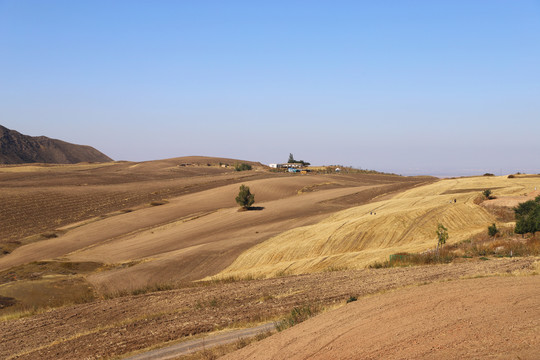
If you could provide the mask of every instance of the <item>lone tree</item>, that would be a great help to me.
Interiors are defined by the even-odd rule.
[[[523,235],[527,233],[532,233],[534,236],[537,231],[540,231],[540,195],[534,200],[530,200],[519,204],[514,210],[516,218],[516,224],[514,232]]]
[[[492,192],[490,189],[487,189],[483,191],[483,194],[485,198],[489,200],[490,198],[491,200],[491,196]]]
[[[437,228],[436,233],[438,238],[437,249],[437,254],[439,251],[439,247],[443,248],[442,247],[446,242],[448,238],[449,237],[447,228],[443,225],[439,223]]]
[[[244,209],[249,209],[250,207],[254,202],[254,194],[251,193],[249,187],[242,184],[239,189],[239,193],[237,197],[236,198],[236,202]]]

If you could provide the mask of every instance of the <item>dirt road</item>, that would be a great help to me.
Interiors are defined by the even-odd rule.
[[[257,335],[257,334],[275,330],[275,326],[274,323],[268,323],[256,327],[244,329],[233,330],[205,337],[201,339],[197,339],[183,342],[179,344],[173,345],[159,349],[154,350],[126,358],[126,360],[161,360],[174,359],[180,356],[207,349],[212,347],[231,343],[243,338],[249,338]]]

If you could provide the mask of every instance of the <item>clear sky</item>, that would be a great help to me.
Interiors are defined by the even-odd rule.
[[[408,1],[252,1],[134,1],[54,1],[0,0],[0,124],[28,135],[43,135],[97,148],[116,160],[148,160],[190,155],[205,155],[238,158],[266,163],[285,162],[290,153],[313,164],[341,164],[406,174],[465,175],[483,173],[540,172],[540,0]]]

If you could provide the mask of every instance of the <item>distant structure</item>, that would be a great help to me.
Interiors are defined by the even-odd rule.
[[[285,163],[283,164],[269,164],[269,167],[272,168],[279,168],[288,169],[292,168],[297,169],[302,168],[302,164],[298,163]]]

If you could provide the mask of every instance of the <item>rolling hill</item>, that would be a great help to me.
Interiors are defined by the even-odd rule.
[[[14,130],[8,129],[0,125],[0,164],[46,163],[67,164],[71,164],[83,162],[107,162],[112,161],[112,159],[90,146],[72,144],[64,141],[49,138],[44,136],[34,137],[22,134]]]
[[[496,196],[501,198],[522,196],[524,201],[528,199],[524,194],[534,194],[540,180],[539,176],[524,176],[518,178],[510,179],[506,177],[480,177],[453,179],[447,179],[405,191],[390,199],[379,201],[337,212],[316,224],[291,229],[275,236],[251,248],[242,254],[226,269],[218,276],[229,277],[268,277],[285,274],[298,274],[344,268],[363,268],[374,262],[387,259],[389,255],[402,252],[420,252],[435,248],[436,243],[435,230],[439,222],[448,227],[450,237],[449,242],[454,243],[468,239],[475,235],[486,231],[488,225],[493,223],[510,226],[496,217],[493,212],[488,210],[491,200],[480,206],[477,200],[483,189],[493,189]]]

